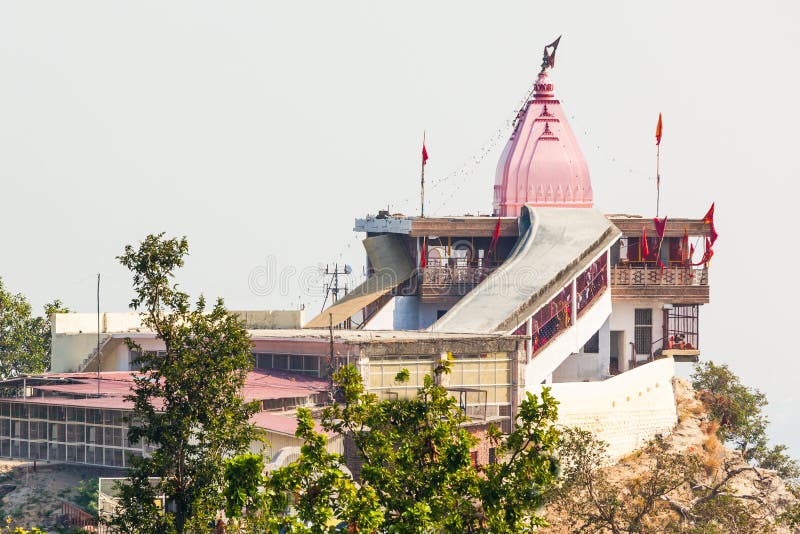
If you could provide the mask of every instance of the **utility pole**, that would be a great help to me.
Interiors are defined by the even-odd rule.
[[[325,299],[323,303],[322,310],[324,310],[328,300],[328,296],[331,295],[332,305],[336,304],[339,299],[339,295],[342,291],[346,296],[348,289],[346,283],[342,288],[339,283],[339,275],[348,275],[352,273],[352,269],[350,265],[345,265],[340,269],[337,262],[332,269],[329,265],[326,265],[324,274],[331,277],[331,281],[325,285]]]

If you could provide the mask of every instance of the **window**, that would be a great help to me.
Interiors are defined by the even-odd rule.
[[[652,309],[635,309],[635,353],[641,355],[650,355],[652,346]]]
[[[583,352],[586,353],[597,354],[600,352],[599,347],[599,330],[587,341],[583,348]]]
[[[321,356],[313,355],[258,353],[252,353],[255,363],[255,367],[258,369],[268,370],[272,369],[283,370],[315,376],[320,376]]]
[[[478,465],[478,452],[476,451],[470,451],[470,462],[472,467],[477,467]]]
[[[289,356],[285,354],[273,354],[273,365],[275,369],[282,370],[288,370],[289,366]]]
[[[491,447],[490,449],[489,447],[489,464],[495,464],[497,463],[496,456],[496,449],[495,447]]]
[[[137,371],[141,369],[141,363],[138,361],[141,356],[141,352],[137,350],[130,350],[129,353],[128,366],[129,370],[133,371]]]

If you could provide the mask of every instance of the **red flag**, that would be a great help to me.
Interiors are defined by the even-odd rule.
[[[706,223],[713,223],[715,207],[715,203],[713,201],[712,204],[710,208],[706,214],[703,218],[703,222]]]
[[[423,141],[422,152],[422,165],[424,166],[429,158],[428,153],[426,149],[425,143]]]
[[[427,264],[427,240],[423,238],[423,242],[421,250],[420,259],[420,268],[425,268]]]
[[[645,226],[643,226],[642,233],[640,248],[642,257],[642,260],[646,260],[650,253],[648,245]]]
[[[489,251],[488,249],[489,254],[494,255],[496,246],[500,236],[501,217],[498,217],[492,236],[489,246]]]
[[[660,145],[661,140],[662,136],[662,116],[660,112],[657,124],[655,133],[656,141],[656,146]]]
[[[654,218],[654,223],[658,237],[663,240],[666,225],[667,221],[667,215],[661,220],[657,218]]]
[[[501,221],[501,217],[498,217],[493,233],[490,245],[491,249],[497,242],[500,236]]]
[[[704,223],[710,224],[710,241],[713,246],[718,237],[718,234],[715,229],[714,217],[715,203],[712,202],[711,207],[703,218]]]

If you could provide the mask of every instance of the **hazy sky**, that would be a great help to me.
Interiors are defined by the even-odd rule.
[[[223,296],[231,309],[264,309],[308,306],[310,316],[319,310],[322,285],[318,265],[335,261],[351,263],[360,274],[364,258],[352,219],[385,207],[408,214],[417,213],[420,140],[427,129],[430,214],[489,213],[495,165],[510,122],[537,74],[543,45],[563,33],[552,78],[589,163],[598,209],[653,216],[655,204],[654,127],[659,111],[665,116],[662,149],[662,214],[698,217],[716,200],[719,237],[711,272],[712,304],[702,307],[701,345],[704,359],[727,362],[749,383],[768,393],[773,436],[800,454],[800,414],[795,410],[800,361],[796,343],[798,288],[796,237],[799,163],[798,10],[796,2],[455,2],[98,2],[26,1],[0,2],[0,275],[11,290],[25,293],[37,308],[56,296],[78,311],[94,310],[96,273],[102,273],[102,308],[123,312],[130,298],[130,276],[114,259],[126,245],[158,231],[188,236],[192,254],[178,279],[189,293]]]

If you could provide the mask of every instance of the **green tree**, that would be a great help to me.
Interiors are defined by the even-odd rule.
[[[139,351],[140,374],[136,377],[132,395],[127,398],[134,404],[128,437],[133,444],[142,441],[155,448],[151,457],[131,459],[130,476],[120,488],[120,500],[112,524],[122,532],[168,532],[205,531],[226,503],[221,491],[224,486],[225,459],[243,452],[256,435],[249,418],[257,407],[244,402],[240,392],[251,364],[249,335],[240,320],[225,309],[221,300],[209,311],[202,296],[192,308],[188,296],[172,284],[175,270],[183,265],[188,249],[187,239],[168,239],[159,234],[147,236],[137,249],[128,245],[118,260],[133,273],[134,296],[130,307],[142,312],[144,324],[153,330],[166,346],[164,352],[146,352],[129,340],[131,348]],[[167,504],[166,510],[160,510],[155,501],[162,494]],[[158,480],[151,484],[148,476]]]
[[[380,400],[373,394],[365,392],[360,373],[354,366],[344,367],[333,375],[342,401],[323,410],[322,425],[325,430],[351,439],[363,459],[358,490],[337,472],[342,459],[324,452],[324,437],[315,433],[309,416],[301,413],[298,435],[307,440],[300,461],[280,470],[271,477],[271,511],[276,515],[288,506],[287,495],[296,495],[295,517],[288,520],[290,532],[330,532],[327,523],[335,519],[345,522],[350,532],[373,532],[379,526],[382,531],[395,533],[478,532],[510,533],[527,532],[544,523],[537,511],[556,478],[558,464],[554,456],[558,435],[553,425],[557,415],[556,402],[545,388],[540,398],[529,394],[521,404],[514,431],[506,437],[494,428],[489,437],[497,451],[498,463],[486,466],[472,466],[470,452],[477,440],[463,426],[468,420],[446,389],[438,384],[438,377],[450,369],[446,362],[427,377],[414,398]],[[407,382],[408,372],[400,372],[395,379],[399,382]],[[318,483],[330,479],[336,483]]]
[[[800,465],[786,453],[787,447],[783,445],[768,446],[767,428],[769,421],[763,410],[768,404],[766,396],[757,389],[745,386],[726,364],[717,365],[709,361],[698,365],[691,377],[693,386],[709,409],[711,418],[719,424],[718,436],[724,442],[732,443],[745,460],[764,468],[776,470],[782,478],[795,479],[800,475]]]
[[[21,294],[14,294],[5,289],[2,279],[0,279],[0,379],[23,374],[37,374],[45,372],[50,369],[51,347],[52,340],[50,314],[70,311],[58,300],[44,305],[44,317],[34,316],[29,301]]]

